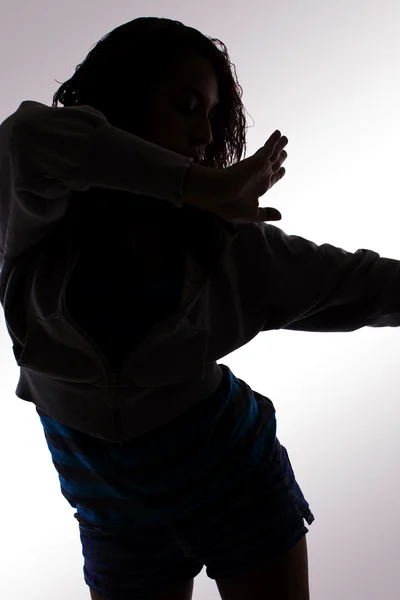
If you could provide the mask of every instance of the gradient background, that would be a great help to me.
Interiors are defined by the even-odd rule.
[[[373,249],[383,257],[400,259],[399,210],[400,60],[400,4],[396,1],[270,1],[248,0],[245,4],[220,1],[187,2],[147,0],[100,2],[93,0],[65,2],[2,0],[0,12],[0,122],[17,109],[22,100],[35,100],[50,106],[58,83],[67,80],[92,47],[108,31],[141,15],[174,18],[224,42],[237,69],[248,117],[247,157],[253,154],[277,128],[289,138],[286,177],[261,199],[260,205],[277,207],[284,217],[277,225],[289,234],[297,234],[319,244],[327,242],[351,252],[361,248]],[[308,536],[311,599],[316,600],[396,600],[400,597],[399,514],[399,367],[400,330],[364,328],[352,333],[327,334],[283,331],[264,332],[248,345],[221,360],[240,378],[273,401],[277,410],[279,440],[288,448],[295,474],[316,518]],[[89,591],[83,580],[81,546],[74,511],[60,493],[58,480],[34,406],[14,396],[19,373],[1,311],[0,328],[1,409],[0,430],[1,479],[0,597],[5,600],[89,600]],[[194,600],[219,598],[215,582],[207,579],[204,568],[195,583]]]

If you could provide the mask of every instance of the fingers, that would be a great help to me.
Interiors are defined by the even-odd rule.
[[[267,141],[264,146],[264,148],[271,148],[271,150],[273,150],[277,141],[281,138],[281,134],[279,130],[276,130],[270,137]]]
[[[272,164],[271,169],[274,174],[274,183],[283,177],[285,173],[285,169],[281,169],[282,164],[287,158],[287,152],[282,148],[287,145],[288,141],[287,137],[283,137],[277,143],[275,151],[273,155],[268,161]]]
[[[282,149],[288,144],[288,138],[284,136],[277,141],[277,142],[275,146],[274,151],[270,157],[270,162],[274,163],[278,160],[281,159],[281,163],[287,157],[287,153]],[[282,161],[282,157],[284,157],[283,159]]]
[[[286,151],[281,151],[281,152],[276,160],[270,159],[270,161],[272,164],[272,170],[275,174],[281,167],[281,166],[288,156]]]
[[[282,136],[279,130],[276,130],[270,137],[265,144],[264,147],[266,150],[270,150],[270,155],[275,149],[275,152],[278,148],[282,149],[288,142],[288,138],[286,136]]]
[[[285,168],[282,167],[278,172],[274,174],[272,180],[274,185],[284,176],[286,172]]]
[[[287,153],[283,149],[288,143],[288,138],[285,136],[281,136],[280,130],[276,130],[269,138],[264,146],[263,150],[264,150],[263,154],[269,161],[273,166],[272,172],[276,172],[287,157]]]
[[[265,144],[263,150],[265,151],[263,152],[264,156],[271,160],[270,156],[271,157],[276,149],[277,144],[281,138],[281,134],[279,130],[276,130],[270,137]]]

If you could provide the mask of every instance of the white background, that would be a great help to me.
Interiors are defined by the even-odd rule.
[[[74,71],[95,43],[110,30],[141,15],[174,18],[224,42],[237,71],[248,116],[247,157],[253,154],[277,128],[289,138],[286,176],[260,201],[262,206],[276,206],[284,217],[277,225],[289,234],[297,234],[318,244],[329,243],[354,253],[359,248],[373,249],[383,257],[400,259],[399,213],[400,57],[400,4],[395,0],[270,2],[266,0],[178,2],[112,0],[108,2],[70,0],[66,2],[3,0],[0,5],[0,122],[16,110],[22,101],[31,99],[51,105],[53,93]],[[400,332],[395,328],[364,328],[352,333],[264,332],[245,347],[222,359],[240,379],[272,400],[277,410],[278,438],[288,449],[297,479],[316,518],[308,535],[311,599],[316,600],[398,600],[400,592],[399,519],[399,367]],[[34,406],[14,396],[19,374],[2,313],[0,324],[1,413],[0,426],[1,483],[0,597],[9,600],[87,600],[90,593],[83,579],[78,526],[70,506],[61,494],[58,480]],[[194,600],[219,598],[215,582],[207,579],[204,568],[196,580]]]

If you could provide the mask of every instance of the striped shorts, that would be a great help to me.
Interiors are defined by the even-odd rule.
[[[303,519],[311,526],[314,517],[296,481],[287,451],[276,438],[275,408],[268,398],[254,391],[243,381],[235,377],[227,366],[220,364],[223,374],[221,384],[214,394],[168,425],[127,442],[115,443],[95,438],[52,419],[37,407],[53,463],[58,473],[62,493],[74,510],[79,526],[84,560],[83,573],[86,584],[104,600],[144,599],[150,594],[194,577],[206,566],[209,578],[228,577],[253,566],[257,560],[272,558],[294,546],[307,532]]]

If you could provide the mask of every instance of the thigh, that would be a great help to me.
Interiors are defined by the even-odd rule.
[[[218,502],[210,503],[205,511],[193,513],[191,517],[174,523],[174,531],[187,555],[195,558],[205,564],[208,577],[217,580],[245,575],[249,570],[257,566],[269,564],[290,552],[309,530],[304,526],[304,519],[310,526],[314,518],[297,482],[286,450],[276,438],[275,450],[261,468],[255,472],[226,494],[224,499]]]
[[[186,582],[166,588],[149,596],[146,596],[146,600],[192,600],[194,585],[194,578]],[[101,597],[90,589],[91,600],[107,600],[103,597]],[[130,596],[128,600],[134,600],[134,597]]]
[[[133,598],[145,598],[149,600],[160,598],[167,600],[190,600],[193,587],[193,580],[201,571],[204,565],[197,559],[187,556],[177,542],[171,528],[164,526],[156,526],[130,527],[120,531],[95,525],[76,515],[79,524],[84,562],[83,572],[85,581],[94,597],[103,600],[125,600]]]
[[[261,598],[271,600],[309,600],[309,585],[308,562],[307,542],[305,534],[290,550],[273,559],[264,560],[260,563],[243,574],[226,578],[217,578],[216,582],[222,600],[257,600]]]

